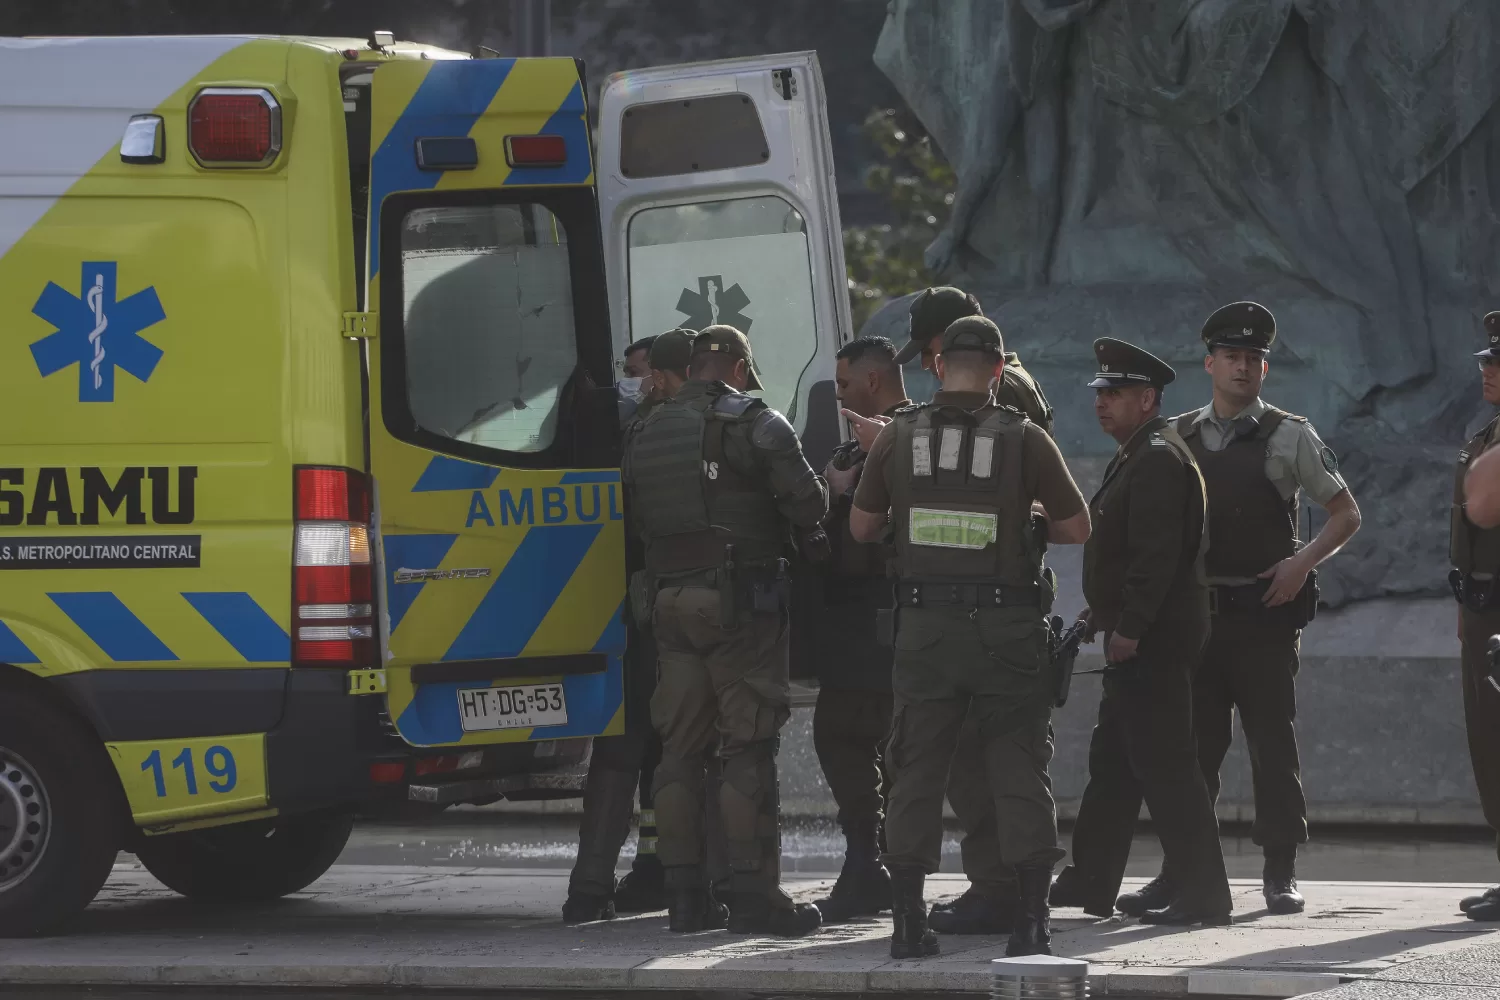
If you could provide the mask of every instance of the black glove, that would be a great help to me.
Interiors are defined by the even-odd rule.
[[[805,562],[814,563],[820,563],[829,559],[832,553],[832,547],[829,537],[822,527],[820,526],[801,530],[798,534],[797,543],[799,553]]]

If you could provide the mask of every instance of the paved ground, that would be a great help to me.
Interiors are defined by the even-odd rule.
[[[195,905],[164,890],[132,861],[125,860],[71,936],[0,943],[0,981],[11,984],[216,985],[239,984],[309,987],[395,987],[612,990],[655,989],[815,992],[988,990],[989,960],[1003,953],[999,939],[944,938],[945,955],[925,962],[891,962],[886,953],[889,920],[872,920],[830,929],[792,943],[711,932],[688,936],[668,935],[662,914],[573,928],[562,927],[557,916],[566,888],[566,872],[493,867],[341,865],[299,897],[252,908]],[[1095,993],[1293,996],[1371,974],[1395,974],[1471,946],[1488,931],[1456,914],[1455,900],[1469,887],[1455,884],[1311,882],[1305,888],[1314,905],[1304,917],[1278,918],[1264,914],[1256,881],[1236,883],[1238,923],[1230,928],[1183,932],[1145,928],[1132,921],[1079,919],[1078,911],[1059,911],[1055,951],[1093,963]],[[937,876],[931,896],[952,896],[964,886],[958,877]],[[828,884],[828,879],[797,878],[796,895],[808,899]]]

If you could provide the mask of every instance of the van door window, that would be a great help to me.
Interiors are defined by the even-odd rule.
[[[578,363],[567,235],[562,222],[542,204],[518,203],[499,205],[464,205],[414,209],[403,215],[400,244],[406,401],[415,427],[445,439],[496,451],[525,454],[546,451],[556,440],[562,391]]]
[[[818,346],[812,269],[806,223],[797,208],[778,196],[760,196],[645,209],[632,216],[628,228],[630,309],[632,340],[677,327],[696,329],[718,323],[735,326],[748,336],[764,389],[760,396],[795,422],[804,391],[800,383],[815,360]]]

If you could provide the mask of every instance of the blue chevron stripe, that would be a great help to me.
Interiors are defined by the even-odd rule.
[[[0,620],[0,662],[12,664],[32,664],[41,662],[34,652],[15,634],[13,630]]]
[[[193,592],[180,595],[248,662],[286,662],[290,660],[291,644],[289,634],[246,592]]]
[[[393,634],[425,585],[425,580],[396,584],[395,575],[398,569],[437,569],[457,539],[457,534],[415,534],[411,535],[384,535],[383,541],[385,559],[386,595],[390,630]]]
[[[412,492],[430,492],[458,490],[488,489],[499,476],[499,468],[469,462],[440,455],[434,455],[412,488]]]
[[[417,168],[414,143],[418,137],[441,136],[466,136],[489,107],[516,62],[512,59],[480,59],[434,62],[417,91],[372,156],[371,165],[369,271],[372,277],[379,271],[381,204],[392,192],[432,189],[445,172]]]
[[[519,656],[568,583],[602,529],[602,524],[562,525],[529,531],[443,657],[445,661]]]
[[[73,592],[69,593],[48,593],[49,598],[107,655],[116,662],[176,661],[178,657],[112,592]]]

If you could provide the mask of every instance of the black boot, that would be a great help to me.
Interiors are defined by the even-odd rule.
[[[825,924],[840,923],[858,916],[874,916],[892,907],[892,894],[890,876],[879,861],[876,849],[877,827],[873,822],[845,828],[846,856],[840,875],[828,896],[815,902]]]
[[[1139,917],[1147,911],[1165,909],[1170,905],[1176,894],[1175,885],[1164,867],[1160,874],[1138,890],[1120,895],[1115,904],[1119,911],[1130,917]]]
[[[1263,872],[1263,891],[1269,913],[1280,915],[1288,915],[1302,912],[1305,907],[1305,900],[1298,890],[1295,865],[1296,851],[1295,846],[1288,849],[1268,849],[1265,853]]]
[[[669,919],[669,930],[676,933],[694,933],[705,930],[721,929],[728,924],[728,912],[705,886],[701,869],[696,866],[673,866],[665,869],[665,890]]]
[[[572,925],[612,919],[616,916],[616,907],[611,896],[588,891],[581,887],[576,888],[571,886],[563,907],[563,920],[565,924]]]
[[[936,937],[927,925],[927,914],[923,896],[925,873],[918,868],[899,866],[890,870],[893,893],[893,910],[894,926],[890,954],[893,959],[911,959],[939,955],[940,947]]]
[[[614,895],[616,913],[641,913],[658,911],[667,907],[664,869],[654,854],[638,854],[631,870],[620,880]]]
[[[821,926],[822,918],[819,909],[811,903],[790,903],[789,899],[784,900],[788,905],[773,905],[770,897],[761,892],[735,892],[729,914],[728,928],[731,933],[793,937],[801,937],[813,933]]]
[[[941,934],[974,935],[997,935],[1010,933],[1015,925],[1018,901],[1016,884],[1010,883],[1002,886],[983,889],[973,886],[950,904],[944,906],[934,905],[929,914],[929,924],[932,930]]]
[[[1018,865],[1016,870],[1019,896],[1015,925],[1007,944],[1006,953],[1008,957],[1050,954],[1050,917],[1048,901],[1052,872],[1051,866]]]
[[[1472,920],[1482,922],[1489,922],[1500,921],[1500,895],[1486,899],[1482,898],[1480,902],[1471,905],[1466,911],[1467,916]]]
[[[1074,865],[1064,868],[1053,883],[1049,893],[1049,901],[1052,908],[1076,907],[1091,915],[1103,918],[1111,917],[1114,913],[1113,892],[1102,889],[1088,876]]]
[[[1483,903],[1500,902],[1500,884],[1486,890],[1480,894],[1463,898],[1459,905],[1461,911],[1467,914],[1472,908]]]

